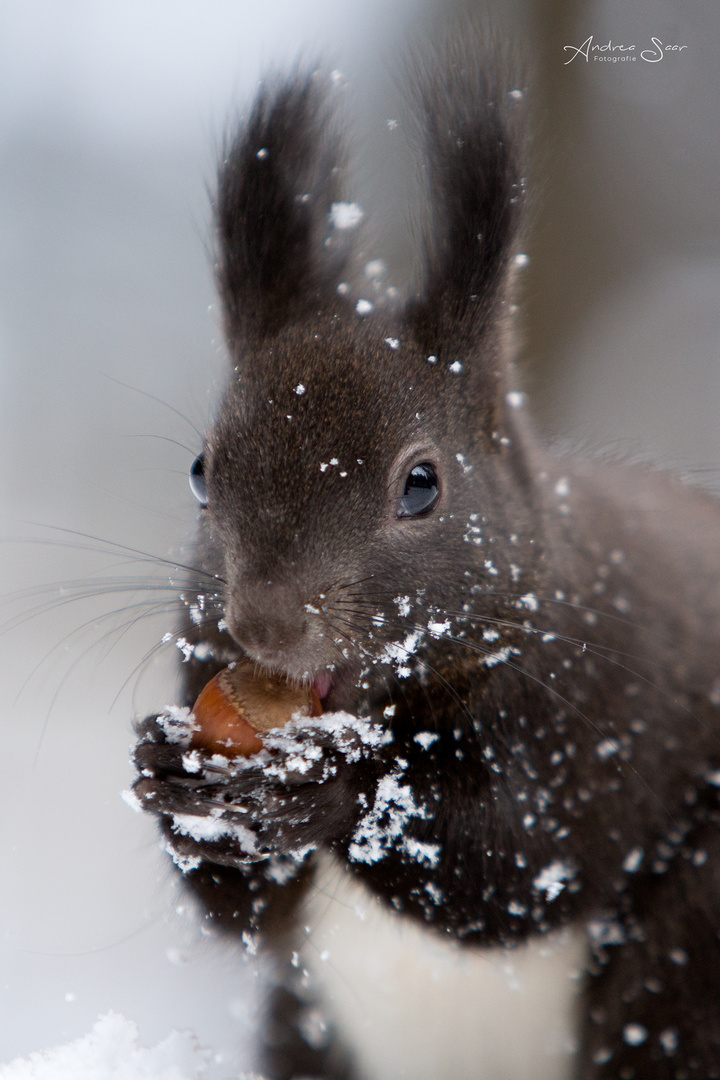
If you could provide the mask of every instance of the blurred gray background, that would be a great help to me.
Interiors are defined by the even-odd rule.
[[[244,1061],[258,970],[197,933],[158,849],[152,824],[133,815],[118,795],[130,781],[131,718],[172,701],[174,648],[156,648],[173,621],[169,592],[125,591],[131,577],[167,585],[167,572],[115,545],[164,557],[187,558],[194,511],[186,479],[222,380],[224,358],[213,304],[208,193],[222,131],[252,95],[261,73],[304,55],[326,57],[346,75],[348,112],[356,119],[356,172],[348,195],[365,206],[371,221],[362,240],[368,258],[384,257],[398,283],[408,276],[406,153],[397,78],[407,39],[434,37],[468,8],[480,10],[529,59],[524,79],[534,132],[522,315],[524,379],[547,437],[661,461],[716,486],[720,456],[720,139],[720,13],[714,0],[601,0],[460,4],[413,0],[267,0],[262,6],[242,0],[0,0],[0,478],[3,711],[0,738],[0,1061],[85,1034],[99,1013],[112,1008],[139,1022],[143,1041],[154,1043],[174,1027],[189,1027],[221,1056],[211,1076],[226,1078]],[[686,45],[655,63],[565,62],[591,34],[596,43]]]

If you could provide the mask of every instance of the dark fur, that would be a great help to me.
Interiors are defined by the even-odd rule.
[[[285,956],[293,939],[293,912],[312,876],[313,848],[329,848],[374,891],[404,915],[472,945],[515,943],[564,924],[605,919],[620,944],[597,942],[586,983],[579,1079],[720,1077],[720,842],[717,787],[707,780],[720,765],[720,508],[710,497],[650,471],[554,459],[539,445],[521,411],[508,406],[512,264],[522,188],[507,96],[487,80],[468,50],[451,52],[423,77],[432,212],[424,291],[398,317],[380,312],[363,321],[335,291],[343,249],[326,225],[341,161],[319,76],[298,76],[263,93],[221,167],[217,208],[218,270],[233,371],[206,449],[208,508],[202,513],[197,565],[217,582],[197,581],[206,606],[194,640],[212,644],[211,656],[186,665],[186,703],[219,667],[242,654],[300,681],[335,668],[327,709],[345,708],[392,730],[392,742],[374,751],[310,728],[296,737],[321,744],[324,753],[310,772],[269,775],[263,763],[187,772],[182,751],[152,719],[137,750],[139,797],[160,819],[175,851],[190,860],[186,877],[212,920],[231,932],[258,935]],[[351,843],[382,778],[393,773],[412,789],[420,810],[375,861],[363,861]],[[266,858],[251,862],[233,839],[199,843],[172,830],[172,812],[206,814],[219,807],[252,830]],[[280,1046],[263,1057],[269,1076],[350,1076],[350,1067],[336,1046],[303,1063],[286,1024]],[[436,463],[442,501],[428,516],[398,520],[396,508],[409,468],[422,459]],[[426,631],[408,677],[399,677],[382,651],[420,626]],[[552,901],[537,881],[540,871],[559,859],[569,872]],[[438,846],[436,866],[412,856],[406,837]],[[648,1037],[635,1047],[622,1037],[626,1024],[642,1024]],[[413,737],[427,730],[440,737],[426,750]],[[426,626],[448,619],[450,631],[434,638]],[[503,648],[501,662],[483,662]]]

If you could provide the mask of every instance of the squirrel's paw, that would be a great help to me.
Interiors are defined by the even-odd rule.
[[[341,714],[331,715],[309,722],[305,719],[264,735],[264,749],[254,756],[230,758],[189,748],[189,743],[168,727],[165,717],[151,717],[140,725],[134,760],[139,776],[132,789],[141,809],[160,816],[177,862],[190,868],[203,860],[234,866],[275,855],[304,856],[310,849],[348,837],[362,811],[360,795],[372,780],[372,761],[377,750],[392,738],[385,728]]]

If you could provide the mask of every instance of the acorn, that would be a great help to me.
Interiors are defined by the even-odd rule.
[[[261,733],[285,726],[296,713],[310,717],[322,715],[322,704],[314,686],[291,685],[285,677],[262,671],[251,661],[245,661],[220,671],[202,690],[192,710],[195,726],[190,746],[210,753],[218,753],[227,756],[252,756],[263,748]]]

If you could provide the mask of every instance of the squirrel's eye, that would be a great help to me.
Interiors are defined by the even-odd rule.
[[[189,474],[189,482],[191,491],[202,507],[207,507],[207,490],[205,477],[204,460],[204,455],[201,453],[194,461]]]
[[[438,477],[434,466],[429,462],[422,462],[413,467],[406,480],[403,494],[398,506],[397,514],[400,518],[424,515],[432,511],[438,502],[440,493]]]

